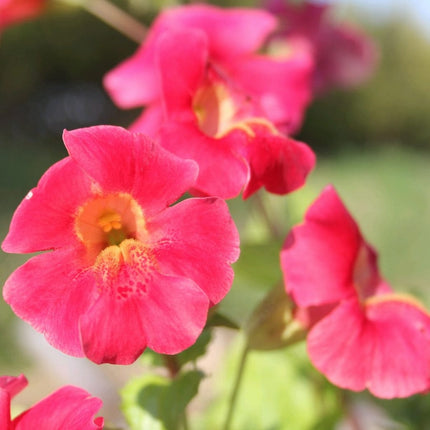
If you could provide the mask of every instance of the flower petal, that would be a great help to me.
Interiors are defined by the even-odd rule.
[[[13,420],[14,430],[32,430],[36,429],[51,430],[65,429],[70,430],[94,430],[103,428],[103,419],[98,418],[94,420],[94,416],[102,405],[102,401],[95,397],[91,397],[85,390],[72,386],[65,386],[44,399],[17,417]]]
[[[375,347],[375,336],[374,327],[368,323],[356,299],[353,298],[342,302],[330,313],[316,324],[311,330],[307,339],[308,352],[311,360],[315,367],[328,378],[331,382],[340,387],[356,391],[360,391],[366,388],[367,378],[371,373],[372,358]]]
[[[135,133],[137,132],[145,134],[150,137],[157,141],[159,131],[165,117],[164,113],[164,109],[161,103],[153,103],[145,109],[141,115],[128,127],[128,130]]]
[[[317,57],[316,72],[314,78],[314,83],[315,91],[319,93],[326,91],[334,87],[346,88],[356,86],[367,80],[375,69],[378,59],[378,55],[376,47],[372,40],[361,31],[349,25],[327,25],[318,36],[315,48]]]
[[[140,299],[133,297],[126,300],[119,300],[114,296],[110,294],[102,294],[96,302],[80,320],[80,330],[84,352],[88,359],[98,364],[104,363],[119,364],[123,365],[132,363],[139,357],[146,347],[147,342],[145,332],[142,321],[142,303]],[[164,336],[164,332],[160,335]]]
[[[193,189],[201,195],[217,196],[225,199],[234,198],[239,194],[248,179],[249,169],[244,159],[236,154],[233,150],[235,145],[246,141],[242,132],[235,131],[220,139],[211,138],[199,131],[195,125],[169,123],[162,127],[160,134],[160,142],[163,147],[182,158],[189,158],[195,160],[199,166],[199,175]]]
[[[146,40],[133,55],[110,71],[104,76],[103,83],[107,91],[117,105],[122,108],[131,108],[141,106],[157,100],[160,94],[159,76],[155,66],[155,36],[159,36],[150,32]]]
[[[193,98],[202,82],[208,62],[208,41],[206,35],[203,31],[192,29],[183,29],[166,31],[160,38],[158,45],[157,58],[161,76],[161,83],[163,100],[168,116],[175,115],[180,116],[181,123],[186,119],[190,120],[195,118],[195,114],[192,110]],[[194,61],[188,61],[191,57]]]
[[[92,302],[95,284],[90,272],[83,267],[82,262],[79,258],[79,252],[75,249],[69,248],[39,255],[32,258],[13,273],[6,282],[3,292],[4,299],[12,308],[17,315],[29,323],[38,331],[44,334],[49,343],[66,353],[75,356],[83,356],[78,329],[79,318],[86,310]]]
[[[0,390],[6,391],[10,396],[12,398],[24,389],[28,384],[26,377],[22,374],[17,377],[11,376],[0,376]]]
[[[96,126],[87,128],[79,129],[64,133],[64,141],[71,156],[87,174],[96,180],[105,192],[126,192],[131,194],[142,206],[146,214],[153,214],[163,209],[175,201],[193,185],[198,171],[197,165],[192,160],[182,160],[169,153],[142,134],[129,132],[121,127],[107,126]]]
[[[10,428],[11,421],[10,414],[10,403],[11,397],[9,393],[5,390],[0,389],[0,428],[5,430],[9,430]]]
[[[376,301],[369,301],[363,309],[355,299],[342,302],[337,308],[315,325],[308,337],[308,350],[312,362],[329,380],[340,387],[358,391],[367,387],[374,395],[382,398],[405,397],[430,389],[430,316],[414,304],[403,300],[393,295],[378,296]]]
[[[430,316],[424,309],[412,301],[398,295],[382,295],[368,301],[365,306],[367,319],[375,326],[376,343],[373,355],[372,372],[368,377],[368,388],[376,396],[385,398],[404,397],[429,390],[430,386]]]
[[[228,65],[229,77],[234,80],[242,91],[250,95],[259,101],[269,120],[278,126],[280,126],[289,134],[296,132],[300,127],[307,107],[311,100],[312,93],[313,59],[309,52],[303,49],[296,49],[290,57],[284,60],[261,55],[235,61]]]
[[[160,38],[166,31],[177,30],[201,30],[208,39],[211,60],[222,63],[240,56],[244,56],[258,49],[276,25],[276,18],[265,11],[248,9],[232,9],[226,10],[218,7],[207,5],[188,5],[165,10],[154,22],[145,41],[132,57],[122,63],[107,74],[104,79],[104,85],[117,105],[124,108],[135,107],[156,101],[160,97],[159,72],[155,59],[157,47]],[[179,41],[169,54],[175,55],[175,51],[182,48]]]
[[[210,5],[190,5],[167,10],[159,19],[168,27],[202,29],[208,36],[211,59],[216,62],[223,62],[239,56],[244,56],[258,50],[264,42],[267,36],[273,31],[277,24],[276,18],[268,12],[256,9],[235,8],[225,9]]]
[[[180,275],[193,280],[206,294],[213,304],[217,303],[223,298],[230,288],[233,280],[233,269],[229,266],[239,258],[239,235],[224,200],[214,198],[205,198],[203,199],[190,199],[183,201],[168,209],[151,221],[148,225],[148,229],[156,240],[153,244],[161,272],[170,275]]]
[[[148,345],[159,353],[177,353],[191,345],[203,329],[207,317],[208,300],[206,296],[194,282],[185,278],[169,276],[159,273],[157,260],[152,249],[134,239],[129,239],[116,246],[106,248],[99,257],[93,269],[100,294],[99,298],[80,320],[80,329],[84,350],[88,358],[97,363],[129,364],[135,361]]]
[[[176,354],[193,345],[202,331],[206,322],[209,303],[207,296],[192,280],[179,277],[156,274],[154,278],[153,285],[148,291],[147,299],[142,304],[142,317],[144,321],[147,338],[148,346],[156,352],[164,354]]]
[[[10,411],[10,407],[11,399],[23,389],[28,384],[27,379],[22,374],[17,377],[9,376],[1,376],[0,379],[0,428],[6,430],[10,429],[11,422]]]
[[[287,291],[292,295],[295,302],[302,307],[331,303],[356,294],[353,283],[354,267],[357,255],[363,242],[359,229],[332,186],[326,188],[308,210],[303,224],[292,229],[285,242],[281,255],[281,265],[284,275],[284,279]]]
[[[250,139],[247,148],[248,154],[247,158],[250,165],[251,172],[250,179],[243,193],[244,200],[263,186],[270,192],[282,195],[293,191],[304,185],[308,175],[315,165],[315,156],[312,150],[305,144],[280,135],[274,135],[265,127],[260,126],[252,128],[256,132],[256,136]]]
[[[32,189],[20,204],[13,216],[9,232],[2,245],[2,249],[7,252],[26,253],[69,246],[77,239],[74,229],[74,215],[81,204],[90,196],[91,180],[69,156],[53,165],[41,178],[36,188]]]

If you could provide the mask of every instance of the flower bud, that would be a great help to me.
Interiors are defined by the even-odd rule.
[[[306,326],[298,320],[294,318],[295,310],[295,306],[292,300],[286,293],[281,284],[274,287],[265,297],[251,315],[245,327],[245,331],[248,341],[248,348],[256,350],[270,350],[279,349],[299,341],[305,339],[307,332]]]

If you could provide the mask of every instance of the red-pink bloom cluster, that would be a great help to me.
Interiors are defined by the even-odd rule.
[[[167,10],[155,21],[144,43],[133,56],[108,74],[105,79],[105,85],[116,103],[122,107],[148,106],[142,115],[130,129],[147,132],[157,137],[162,146],[181,157],[195,160],[199,165],[199,174],[193,193],[228,198],[237,196],[243,188],[244,199],[262,187],[273,193],[285,194],[302,186],[315,161],[315,156],[307,146],[282,134],[280,129],[292,132],[298,128],[310,98],[310,78],[313,64],[310,54],[301,50],[293,51],[285,60],[258,53],[265,41],[276,25],[276,20],[267,12],[249,9],[236,9],[224,10],[210,5],[192,5]]]
[[[340,387],[358,391],[368,388],[374,395],[384,398],[403,397],[430,390],[430,316],[424,308],[411,297],[394,293],[380,275],[377,266],[377,256],[374,250],[363,238],[357,225],[339,198],[333,187],[327,187],[307,212],[304,223],[294,228],[287,238],[281,254],[281,262],[286,289],[299,308],[297,318],[311,328],[307,339],[309,356],[313,364],[332,382]]]
[[[8,26],[34,17],[41,13],[45,5],[46,0],[0,0],[0,30]]]
[[[101,400],[90,396],[85,390],[72,386],[66,386],[56,391],[13,419],[11,419],[10,412],[10,407],[11,399],[23,389],[28,384],[24,374],[17,377],[5,376],[0,377],[0,428],[3,430],[56,430],[60,429],[75,430],[94,430],[103,428],[104,421],[102,417],[93,418],[102,405]]]
[[[218,303],[229,290],[234,275],[230,266],[239,256],[239,237],[225,202],[215,197],[187,199],[170,206],[195,183],[198,171],[195,161],[177,158],[140,133],[131,133],[119,127],[97,126],[64,133],[64,141],[70,155],[50,168],[16,210],[7,236],[1,247],[7,252],[25,253],[49,250],[32,258],[9,277],[4,288],[4,297],[16,313],[44,335],[51,344],[66,353],[76,356],[87,356],[91,361],[124,364],[132,363],[147,346],[159,353],[176,354],[193,344],[205,325],[209,306]]]
[[[280,19],[282,26],[273,38],[271,43],[278,47],[282,45],[301,47],[310,51],[315,59],[315,66],[313,80],[314,92],[320,93],[336,87],[345,88],[360,84],[370,76],[374,70],[377,62],[377,50],[372,40],[360,30],[348,24],[332,22],[328,16],[330,9],[329,4],[316,3],[308,0],[299,3],[288,0],[266,0],[265,4],[268,10],[275,14]]]

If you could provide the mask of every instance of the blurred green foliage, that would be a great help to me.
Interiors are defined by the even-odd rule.
[[[311,105],[300,137],[303,141],[308,142],[320,153],[331,153],[341,150],[345,145],[354,146],[368,146],[385,145],[395,141],[401,144],[427,150],[430,149],[430,89],[429,81],[430,65],[430,39],[410,19],[388,21],[370,32],[379,46],[380,56],[379,65],[373,77],[359,88],[348,90],[339,90],[326,94]]]

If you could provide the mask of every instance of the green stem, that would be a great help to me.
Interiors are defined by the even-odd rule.
[[[183,430],[189,430],[189,428],[187,416],[186,412],[184,411],[182,418],[182,424]]]
[[[126,36],[139,44],[144,40],[147,30],[145,26],[130,15],[125,12],[120,8],[106,0],[84,0],[79,2],[80,6],[100,19]]]
[[[268,212],[260,193],[256,193],[254,200],[256,204],[258,210],[260,214],[263,218],[267,225],[270,232],[275,239],[279,239],[283,238],[283,233],[274,219]]]
[[[223,430],[229,430],[232,422],[233,414],[236,404],[238,396],[239,388],[241,384],[247,357],[250,350],[247,343],[246,343],[241,355],[240,359],[239,366],[230,399],[227,413],[224,425]]]
[[[180,370],[180,366],[175,356],[174,355],[170,355],[162,354],[162,356],[165,366],[169,372],[169,375],[172,380],[176,377]]]

